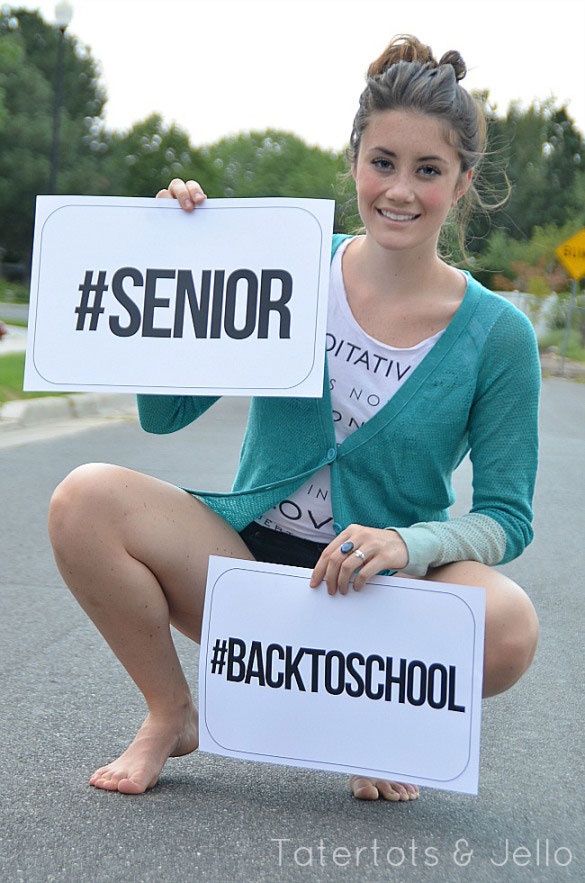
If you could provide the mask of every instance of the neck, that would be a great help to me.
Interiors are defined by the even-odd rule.
[[[360,268],[360,275],[379,291],[396,299],[413,297],[433,289],[453,271],[437,256],[436,243],[426,243],[417,249],[407,250],[394,250],[384,249],[368,234],[355,243],[356,255]]]

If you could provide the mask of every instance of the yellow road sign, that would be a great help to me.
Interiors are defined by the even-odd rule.
[[[557,256],[572,278],[578,281],[585,276],[585,228],[576,234],[557,247],[556,252]]]

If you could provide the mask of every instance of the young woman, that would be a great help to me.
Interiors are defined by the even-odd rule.
[[[531,540],[531,502],[536,471],[539,361],[532,327],[520,312],[438,256],[438,240],[443,224],[474,192],[473,175],[484,151],[485,125],[480,109],[459,83],[466,70],[459,54],[451,51],[437,64],[429,48],[408,37],[395,39],[370,69],[350,139],[349,157],[365,234],[333,240],[327,342],[328,363],[322,399],[253,399],[235,490],[227,495],[192,493],[121,467],[94,463],[74,470],[55,491],[50,510],[50,534],[61,575],[143,693],[150,712],[131,745],[118,759],[94,772],[92,786],[136,794],[155,785],[167,757],[185,754],[197,748],[197,714],[170,635],[170,623],[194,640],[199,640],[209,554],[313,567],[312,587],[325,583],[330,594],[361,590],[372,575],[384,570],[487,589],[484,696],[508,690],[530,665],[537,644],[538,620],[525,591],[491,566],[516,558]],[[150,432],[171,432],[193,421],[216,400],[208,397],[139,395],[140,422]],[[470,449],[474,473],[473,505],[470,514],[447,520],[453,497],[450,475]],[[352,776],[351,789],[358,799],[410,800],[418,796],[417,786]],[[157,196],[177,198],[188,212],[206,197],[196,182],[175,180]]]

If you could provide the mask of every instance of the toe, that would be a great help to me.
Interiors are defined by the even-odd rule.
[[[404,786],[399,783],[383,780],[376,781],[376,786],[380,794],[384,799],[392,801],[404,801],[408,800],[408,795]]]
[[[106,779],[102,780],[99,786],[107,790],[114,791],[118,790],[118,782],[114,779]]]
[[[96,770],[92,775],[89,780],[90,784],[95,784],[96,780],[104,776],[108,773],[108,766],[105,766]]]
[[[377,800],[379,796],[378,790],[373,780],[365,777],[352,776],[350,779],[350,785],[354,798],[365,800]]]
[[[413,785],[387,781],[379,780],[376,785],[380,793],[385,799],[405,801],[416,799],[419,795],[418,787]]]
[[[94,773],[90,779],[90,785],[106,790],[117,790],[119,781],[125,774],[115,770],[109,764],[108,766],[101,768]]]
[[[117,783],[110,778],[101,776],[103,777],[92,777],[92,780],[90,780],[90,784],[97,788],[104,790],[117,790]]]
[[[117,784],[117,790],[122,793],[131,794],[143,794],[146,789],[145,785],[130,778],[123,778]]]
[[[368,800],[375,800],[381,797],[386,800],[392,802],[396,802],[400,801],[404,802],[418,798],[419,794],[418,786],[410,784],[406,784],[384,780],[373,779],[368,777],[352,776],[350,779],[350,786],[353,794],[357,799]]]

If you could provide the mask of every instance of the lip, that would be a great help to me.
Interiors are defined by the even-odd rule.
[[[377,208],[377,212],[388,221],[398,223],[402,223],[414,221],[420,217],[420,214],[398,212],[391,209],[385,209]],[[387,212],[395,217],[389,217],[383,212]]]

